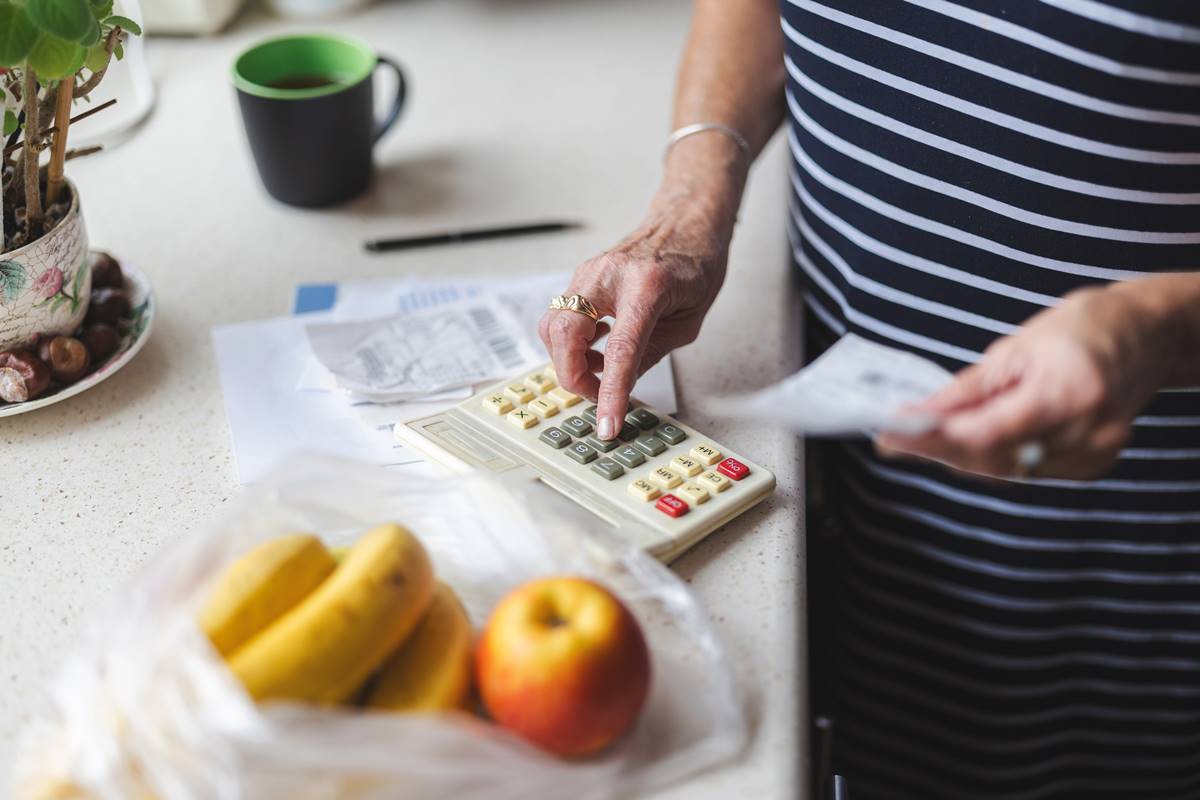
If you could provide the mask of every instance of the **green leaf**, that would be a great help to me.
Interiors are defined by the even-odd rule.
[[[84,280],[90,268],[88,261],[85,259],[77,268],[72,280],[72,294],[76,297],[81,296]]]
[[[99,72],[105,68],[110,57],[103,44],[98,44],[88,49],[85,61],[85,66],[93,72]]]
[[[101,29],[98,20],[93,17],[90,20],[90,25],[89,32],[84,38],[80,40],[80,44],[85,47],[90,47],[96,44],[100,41],[101,33]]]
[[[16,6],[6,3],[0,3],[0,66],[14,66],[26,57],[37,41],[39,34],[38,29],[26,13],[24,7]]]
[[[26,277],[24,267],[19,262],[11,261],[0,261],[0,291],[8,301],[15,301],[26,286]]]
[[[93,17],[99,22],[103,21],[112,14],[113,6],[113,0],[100,0],[100,2],[92,2],[92,9]]]
[[[124,55],[124,50],[122,44],[118,43],[115,47],[113,53],[118,61],[122,60]]]
[[[91,24],[94,20],[87,0],[28,0],[26,7],[30,18],[44,31],[69,42],[81,41],[89,34]]]
[[[86,56],[86,50],[74,42],[69,42],[44,33],[28,56],[28,62],[40,78],[51,80],[61,79],[72,75],[81,67]]]
[[[104,20],[105,24],[113,26],[118,26],[135,36],[139,36],[143,33],[141,28],[136,22],[126,17],[117,15],[113,15]]]
[[[10,110],[5,110],[2,129],[2,135],[7,136],[14,132],[18,126],[18,119],[16,114]]]

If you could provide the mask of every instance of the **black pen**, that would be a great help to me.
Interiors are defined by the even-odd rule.
[[[582,228],[584,223],[573,221],[551,221],[520,225],[453,231],[410,237],[370,240],[365,243],[365,250],[372,252],[384,252],[490,239],[505,238]]]

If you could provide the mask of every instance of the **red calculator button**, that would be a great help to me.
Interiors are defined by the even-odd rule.
[[[717,470],[731,479],[735,481],[739,481],[750,474],[750,470],[747,466],[733,458],[728,458],[717,465]]]
[[[679,517],[689,512],[689,508],[688,504],[671,494],[666,494],[659,498],[656,503],[656,508],[672,517]]]

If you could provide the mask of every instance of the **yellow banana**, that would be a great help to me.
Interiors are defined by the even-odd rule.
[[[466,613],[452,589],[439,582],[428,611],[410,638],[384,663],[367,701],[367,705],[383,709],[414,712],[446,710],[465,707],[470,694],[472,630]]]
[[[362,536],[333,574],[303,601],[232,655],[228,665],[256,700],[283,698],[333,704],[347,699],[414,630],[428,606],[434,590],[433,568],[422,545],[409,531],[393,523],[376,527]]]
[[[227,656],[296,605],[334,571],[336,563],[319,539],[313,535],[297,533],[282,536],[260,544],[233,563],[220,578],[200,618],[201,627],[222,655]]]
[[[329,548],[330,553],[336,562],[339,564],[343,562],[351,549],[351,546],[347,545],[342,545],[338,546],[334,546]]]

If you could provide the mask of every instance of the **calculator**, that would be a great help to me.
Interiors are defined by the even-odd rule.
[[[501,473],[522,469],[613,525],[620,526],[636,539],[636,544],[666,563],[715,530],[771,494],[776,484],[774,474],[712,438],[632,398],[619,436],[604,442],[595,433],[597,407],[558,385],[552,365],[491,386],[446,411],[394,426],[396,438],[455,471],[488,470]]]

